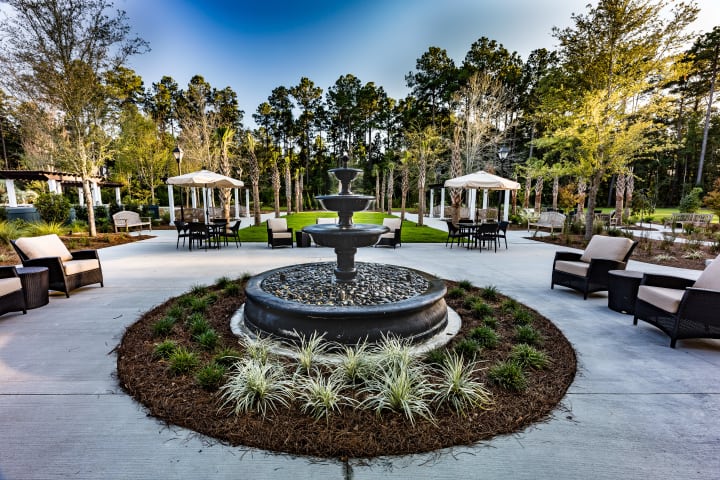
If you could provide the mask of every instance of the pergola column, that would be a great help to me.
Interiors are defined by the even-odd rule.
[[[250,194],[249,189],[246,188],[245,190],[246,204],[246,217],[249,218],[251,217],[250,210]]]
[[[239,210],[240,206],[239,197],[239,189],[235,187],[234,192],[234,198],[235,216],[235,220],[238,220],[240,217]]]
[[[14,180],[10,179],[6,179],[5,181],[7,193],[8,201],[8,207],[17,207],[17,200],[16,193],[14,185]]]
[[[434,189],[432,188],[430,189],[429,206],[428,213],[428,217],[431,218],[433,217],[434,195]]]
[[[85,204],[85,199],[83,193],[83,188],[81,187],[77,187],[78,195],[78,203],[80,206],[84,206]]]
[[[168,187],[169,212],[170,214],[170,223],[173,223],[175,220],[174,203],[174,199],[173,186],[169,184],[167,187]]]
[[[440,203],[440,218],[445,218],[444,208],[445,204],[445,189],[443,186],[440,191],[441,196]]]

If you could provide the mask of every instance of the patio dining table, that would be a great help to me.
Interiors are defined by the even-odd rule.
[[[488,240],[496,241],[495,237],[489,238],[484,238],[484,235],[491,232],[488,226],[492,226],[495,228],[492,232],[493,236],[497,234],[498,223],[494,222],[470,223],[464,223],[462,222],[457,224],[461,234],[468,239],[467,249],[476,248],[480,243],[480,250],[482,250],[482,246],[481,241]]]

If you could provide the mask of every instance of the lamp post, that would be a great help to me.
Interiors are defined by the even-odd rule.
[[[501,172],[504,177],[506,175],[505,168],[505,160],[509,157],[510,149],[506,145],[502,145],[498,150],[497,154],[500,160]],[[505,194],[504,208],[503,215],[503,220],[508,221],[509,199],[509,193],[506,189]]]
[[[184,155],[184,151],[177,145],[172,152],[178,166],[178,175],[182,175],[181,169],[181,165],[182,159]],[[181,207],[181,221],[184,221],[184,205],[182,188],[180,193]]]

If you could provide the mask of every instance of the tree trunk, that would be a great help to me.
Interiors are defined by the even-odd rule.
[[[381,182],[380,191],[379,193],[380,203],[379,211],[384,212],[385,210],[385,196],[384,192],[386,191],[386,175],[383,171]]]
[[[710,88],[707,108],[705,117],[701,150],[697,175],[695,183],[696,186],[702,186],[702,175],[707,147],[707,143],[711,117],[715,87],[718,74],[718,59],[720,46],[720,42],[715,45],[715,50],[712,63]]]
[[[603,176],[603,172],[599,171],[591,178],[588,193],[588,203],[587,210],[585,214],[585,230],[584,239],[588,241],[590,240],[593,234],[594,212],[599,186]]]
[[[83,192],[85,200],[87,207],[88,219],[89,237],[96,237],[97,233],[95,219],[94,203],[92,197],[89,180],[87,178],[83,178],[82,181],[83,188]]]
[[[622,224],[622,219],[624,212],[624,202],[626,186],[626,176],[623,174],[618,174],[615,185],[615,213],[616,221],[620,224]]]
[[[394,189],[394,169],[391,165],[388,172],[387,195],[387,213],[392,215],[392,205]]]
[[[525,193],[523,201],[523,208],[526,208],[525,209],[529,208],[529,203],[532,187],[532,179],[530,175],[528,174],[526,178],[525,185]]]
[[[535,204],[534,208],[536,213],[538,213],[541,211],[542,195],[544,180],[541,176],[536,180],[535,187]]]
[[[633,168],[631,167],[626,177],[625,193],[626,191],[624,216],[628,218],[630,217],[632,205],[632,199],[634,191],[634,179]]]
[[[558,205],[559,183],[559,177],[554,175],[553,179],[552,200],[552,206],[553,210],[557,211]]]
[[[260,200],[259,191],[259,181],[253,179],[251,183],[252,183],[253,208],[255,226],[259,226],[261,223]]]
[[[578,181],[577,216],[581,216],[584,212],[584,208],[586,197],[586,193],[587,185],[584,178],[579,178]]]
[[[286,161],[285,166],[285,190],[286,200],[287,214],[292,214],[292,178],[291,174],[290,165],[288,161]]]

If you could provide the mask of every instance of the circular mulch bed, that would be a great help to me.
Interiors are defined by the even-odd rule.
[[[493,309],[497,325],[495,329],[502,340],[496,348],[481,350],[478,359],[483,367],[479,375],[491,392],[494,403],[489,410],[473,410],[465,417],[447,409],[436,412],[435,424],[418,418],[413,425],[400,414],[388,413],[378,416],[370,411],[346,408],[327,420],[318,420],[290,409],[270,413],[265,417],[253,413],[237,415],[223,407],[219,391],[207,391],[200,387],[194,375],[173,375],[167,362],[154,355],[154,347],[165,338],[153,336],[153,326],[177,302],[174,298],[148,312],[127,330],[118,349],[118,374],[122,388],[148,409],[150,414],[165,422],[185,427],[236,446],[241,445],[273,451],[321,457],[350,458],[419,453],[457,445],[465,445],[520,430],[533,423],[547,419],[561,400],[575,376],[576,368],[575,352],[568,341],[550,321],[527,307],[522,307],[533,315],[532,325],[545,340],[537,347],[550,357],[550,366],[543,370],[528,370],[528,388],[520,393],[506,390],[492,383],[486,376],[488,367],[507,359],[514,344],[515,326],[514,316],[502,308],[505,298],[500,294],[496,300],[485,300]],[[220,346],[239,349],[238,341],[230,329],[230,317],[244,303],[243,280],[238,279],[240,292],[225,296],[218,286],[208,287],[207,292],[214,301],[205,312],[205,319],[221,336]],[[448,348],[465,338],[474,327],[483,325],[483,320],[475,318],[463,298],[454,298],[449,294],[445,300],[463,319],[462,329]],[[178,321],[168,338],[197,352],[203,365],[212,362],[213,353],[200,350],[189,332]],[[482,289],[468,288],[468,295],[480,296]],[[458,284],[447,281],[449,292]]]

